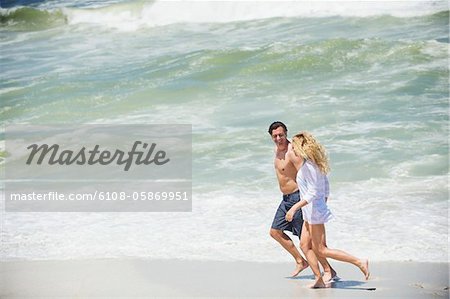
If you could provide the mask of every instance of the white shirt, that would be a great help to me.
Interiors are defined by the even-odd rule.
[[[322,224],[328,222],[333,217],[325,202],[325,197],[329,197],[329,182],[327,176],[321,172],[316,164],[309,160],[305,160],[297,174],[297,182],[302,200],[305,200],[309,203],[302,208],[303,218],[311,224]]]

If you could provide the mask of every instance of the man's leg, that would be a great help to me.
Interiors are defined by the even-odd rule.
[[[292,276],[296,276],[303,270],[308,267],[308,265],[307,261],[303,258],[292,240],[283,231],[271,228],[270,231],[270,236],[276,240],[278,242],[292,255],[296,262],[296,267],[292,274]]]

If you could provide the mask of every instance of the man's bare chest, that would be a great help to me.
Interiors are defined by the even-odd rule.
[[[282,173],[289,172],[290,174],[294,168],[292,164],[286,159],[282,159],[276,158],[274,164],[276,171]]]

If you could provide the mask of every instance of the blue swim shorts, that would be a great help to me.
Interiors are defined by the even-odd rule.
[[[300,201],[300,195],[298,190],[290,194],[284,194],[281,202],[277,210],[271,227],[274,229],[285,231],[285,230],[290,231],[296,236],[300,236],[302,228],[303,223],[303,219],[301,209],[298,209],[294,215],[292,222],[288,222],[285,218],[286,214],[293,205]]]

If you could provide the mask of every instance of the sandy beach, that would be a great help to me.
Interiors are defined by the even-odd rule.
[[[340,279],[332,283],[329,289],[312,290],[307,287],[313,282],[312,272],[308,269],[295,278],[286,277],[292,269],[291,263],[270,263],[156,260],[122,259],[97,259],[93,260],[49,261],[20,261],[2,262],[0,298],[143,298],[168,297],[191,298],[208,297],[235,298],[239,297],[278,298],[449,298],[448,285],[448,263],[388,262],[371,262],[371,278],[366,283],[358,269],[346,264],[334,262]]]

